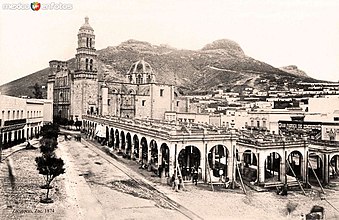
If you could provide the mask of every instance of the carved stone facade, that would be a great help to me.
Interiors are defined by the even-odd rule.
[[[74,70],[70,70],[68,62],[54,60],[50,62],[50,71],[48,83],[48,98],[54,100],[54,116],[76,120],[82,120],[82,115],[109,115],[130,118],[141,118],[164,119],[165,111],[178,111],[180,106],[189,106],[188,100],[178,97],[178,92],[173,85],[157,84],[155,78],[155,74],[150,64],[142,60],[133,63],[127,73],[125,82],[119,82],[99,80],[97,68],[97,56],[95,46],[95,37],[93,28],[89,24],[89,20],[86,16],[85,23],[80,28],[78,34],[78,46],[75,58],[75,66]]]
[[[50,73],[48,83],[48,99],[53,99],[54,103],[53,115],[58,117],[76,120],[81,120],[83,114],[91,113],[96,115],[98,112],[98,91],[97,62],[97,58],[95,46],[95,37],[93,28],[89,24],[89,20],[86,16],[85,23],[80,28],[78,34],[78,46],[76,56],[75,70],[69,70],[67,62],[54,60],[50,62]]]

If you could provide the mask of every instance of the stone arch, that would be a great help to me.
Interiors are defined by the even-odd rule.
[[[323,168],[323,160],[321,156],[318,154],[313,152],[309,154],[308,161],[308,166],[309,182],[313,184],[318,184],[317,179],[316,181],[316,176],[320,179],[318,180],[323,180],[322,170]],[[313,168],[313,172],[312,170]]]
[[[281,181],[281,174],[285,172],[282,172],[281,167],[282,158],[280,154],[279,153],[274,151],[275,152],[270,152],[266,157],[265,161],[264,162],[264,170],[260,170],[259,172],[264,172],[264,180],[261,181],[264,181],[268,180],[275,181]]]
[[[152,167],[152,169],[157,169],[158,167],[158,157],[159,153],[157,143],[153,138],[150,142],[150,159],[149,157],[150,164]]]
[[[201,170],[200,164],[201,162],[201,153],[198,147],[192,145],[188,145],[181,149],[178,155],[178,160],[177,158],[178,164],[178,170],[179,168],[181,172],[181,174],[183,170],[186,178],[186,179],[191,177],[191,175],[190,174],[194,172],[194,170],[202,171]],[[184,170],[185,168],[185,172]]]
[[[120,142],[119,131],[117,128],[115,131],[115,148],[120,150],[120,146],[119,148]]]
[[[131,135],[128,131],[127,133],[126,136],[126,150],[127,158],[130,159],[131,159],[132,151],[131,153],[132,149],[132,140]]]
[[[207,171],[211,173],[208,176],[208,178],[211,177],[212,181],[224,181],[228,175],[228,164],[230,164],[229,157],[229,152],[226,146],[219,144],[214,146],[213,146],[208,153],[208,163],[210,170]]]
[[[121,148],[124,152],[126,148],[125,134],[124,131],[121,131],[120,134],[120,139],[121,143],[120,146],[121,144]]]
[[[330,159],[329,167],[330,171],[329,174],[330,178],[335,179],[333,178],[338,178],[339,176],[339,152],[338,154],[334,154]]]
[[[242,161],[243,159],[242,168],[242,174],[244,179],[250,182],[255,182],[257,179],[257,175],[258,171],[257,169],[258,163],[258,159],[256,154],[250,149],[246,149],[242,154]]]
[[[147,166],[149,158],[148,155],[148,146],[147,141],[145,137],[142,137],[140,141],[141,149],[141,161],[142,165],[143,165]]]
[[[114,145],[114,130],[112,127],[110,130],[110,136],[109,147],[113,147]]]
[[[163,143],[160,147],[159,161],[160,171],[160,175],[163,176],[168,177],[169,173],[169,167],[170,151],[168,145],[165,143]]]
[[[293,150],[288,156],[287,160],[289,164],[289,165],[286,166],[286,174],[294,177],[294,173],[298,179],[302,179],[303,177],[303,156],[301,152],[297,150]],[[292,171],[291,169],[292,167]]]
[[[133,154],[134,152],[134,158],[138,159],[139,157],[140,152],[139,151],[139,139],[137,135],[135,134],[133,137],[134,150]]]

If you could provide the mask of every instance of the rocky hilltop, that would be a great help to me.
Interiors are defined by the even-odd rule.
[[[303,71],[299,69],[298,68],[296,65],[288,65],[290,66],[280,67],[279,69],[289,73],[293,74],[297,76],[306,77],[308,77],[308,75]]]
[[[156,74],[156,81],[160,83],[171,84],[177,85],[183,93],[198,93],[212,90],[217,88],[232,89],[235,91],[241,91],[246,87],[251,87],[260,90],[266,90],[272,86],[279,90],[293,87],[298,82],[318,82],[305,74],[295,74],[293,66],[286,68],[279,69],[260,61],[246,55],[242,49],[236,42],[225,39],[221,39],[208,44],[199,50],[190,50],[178,49],[165,45],[153,45],[147,42],[132,40],[126,41],[117,46],[111,46],[97,51],[98,57],[98,72],[100,80],[113,81],[119,81],[123,80],[131,64],[139,59],[143,59],[151,65]],[[24,77],[1,86],[0,87],[1,93],[15,96],[24,95],[32,96],[31,87],[37,82],[43,86],[47,86],[47,78],[48,72],[46,68],[37,72]],[[74,69],[74,58],[69,60],[70,64],[70,70]]]

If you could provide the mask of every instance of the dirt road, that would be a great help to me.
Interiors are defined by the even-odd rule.
[[[67,208],[66,212],[68,220],[79,216],[82,219],[178,219],[200,219],[188,210],[181,211],[181,207],[177,207],[175,202],[173,202],[152,187],[151,183],[121,164],[98,149],[85,142],[81,143],[72,141],[59,141],[59,155],[65,159],[67,172],[64,176],[65,180],[66,191],[69,199],[68,203],[70,207]]]

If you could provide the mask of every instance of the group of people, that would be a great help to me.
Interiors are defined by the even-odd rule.
[[[181,175],[177,175],[176,172],[172,175],[171,179],[172,189],[176,191],[177,192],[179,191],[177,190],[183,189],[181,190],[185,190],[183,183],[183,179]]]
[[[197,169],[194,167],[193,166],[191,170],[184,168],[182,169],[181,174],[181,175],[176,173],[178,172],[175,169],[174,173],[171,178],[170,182],[173,190],[177,191],[181,189],[185,190],[183,182],[185,180],[189,180],[191,176],[192,178],[192,184],[193,182],[196,186],[197,185],[199,177],[199,174],[198,169]]]

